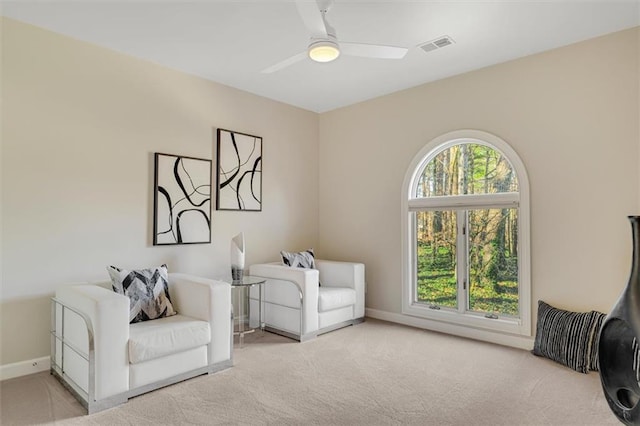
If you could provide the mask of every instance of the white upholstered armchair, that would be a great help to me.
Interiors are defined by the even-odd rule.
[[[212,373],[232,366],[232,313],[230,284],[218,281],[174,273],[168,275],[168,289],[173,304],[178,314],[164,318],[129,324],[129,298],[111,291],[111,282],[62,286],[52,300],[52,342],[51,371],[79,400],[87,409],[89,414],[114,406],[140,394],[202,374]]]
[[[309,269],[285,266],[278,263],[258,264],[250,266],[250,275],[267,278],[263,291],[263,318],[266,330],[302,341],[310,339],[322,334],[340,328],[364,321],[365,283],[365,269],[362,263],[315,260],[315,269]],[[258,289],[252,288],[250,296],[252,322],[257,323],[257,318],[259,295]]]

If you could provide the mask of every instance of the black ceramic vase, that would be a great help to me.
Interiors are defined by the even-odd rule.
[[[633,256],[631,274],[627,285],[602,325],[598,346],[598,356],[601,382],[606,399],[611,409],[618,419],[627,425],[640,425],[640,373],[638,344],[640,335],[640,216],[630,216],[633,239]]]

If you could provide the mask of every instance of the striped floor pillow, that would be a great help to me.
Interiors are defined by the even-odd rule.
[[[587,373],[594,362],[592,358],[592,349],[594,345],[594,331],[598,316],[596,311],[580,313],[558,309],[540,300],[538,306],[538,316],[533,354],[545,357],[562,364],[582,373]]]
[[[603,321],[606,317],[606,314],[598,311],[593,311],[595,316],[594,321],[593,339],[592,340],[590,359],[589,367],[588,367],[590,371],[599,371],[598,348],[599,336]]]

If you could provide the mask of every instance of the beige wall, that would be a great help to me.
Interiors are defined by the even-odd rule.
[[[0,365],[45,356],[49,353],[47,297],[61,284],[75,281],[108,279],[105,267],[110,264],[131,268],[151,266],[166,262],[171,270],[213,276],[226,273],[229,265],[229,239],[243,230],[247,246],[247,264],[276,259],[280,249],[298,250],[316,245],[318,224],[318,115],[276,102],[7,19],[2,19],[2,256]],[[212,244],[152,247],[153,152],[160,152],[214,159],[216,127],[226,128],[264,137],[263,212],[212,212]]]
[[[437,136],[457,129],[478,129],[500,136],[515,149],[528,170],[531,194],[532,266],[532,304],[541,299],[568,309],[608,311],[628,278],[631,243],[630,228],[625,216],[640,213],[639,190],[639,106],[638,29],[633,29],[428,84],[323,114],[320,118],[320,250],[334,258],[361,260],[367,264],[367,307],[391,313],[401,314],[401,279],[400,190],[409,163],[421,148]]]
[[[504,139],[516,150],[527,167],[531,184],[533,304],[540,298],[570,309],[609,309],[628,277],[631,234],[625,216],[640,213],[639,31],[634,29],[436,82],[321,115],[291,107],[7,19],[2,19],[2,52],[1,237],[0,365],[48,355],[48,297],[57,286],[72,281],[106,279],[106,264],[136,267],[168,263],[171,269],[211,276],[227,272],[229,238],[244,230],[248,249],[247,264],[274,259],[281,248],[296,250],[316,246],[322,257],[364,261],[367,266],[367,307],[392,313],[401,313],[400,190],[404,174],[414,155],[434,137],[452,130],[469,128],[487,131]],[[214,159],[214,130],[218,126],[264,137],[264,204],[262,213],[213,212],[212,245],[157,247],[151,246],[153,151]]]

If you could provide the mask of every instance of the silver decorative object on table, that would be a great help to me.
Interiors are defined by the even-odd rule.
[[[231,239],[230,253],[231,273],[233,281],[238,281],[242,280],[243,276],[243,272],[245,265],[245,247],[244,236],[242,232],[237,235]]]

